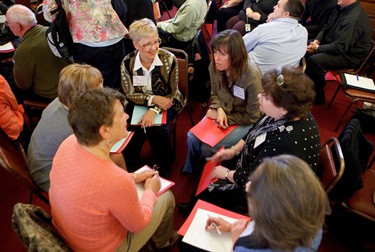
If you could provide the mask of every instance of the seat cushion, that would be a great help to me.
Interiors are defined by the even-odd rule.
[[[359,190],[356,191],[353,195],[348,201],[348,203],[350,207],[368,215],[374,219],[375,219],[375,204],[373,201],[373,197],[375,190],[375,171],[373,170],[366,170],[362,175],[361,177],[363,182],[363,188]]]

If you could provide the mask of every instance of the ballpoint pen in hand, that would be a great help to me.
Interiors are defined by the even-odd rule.
[[[156,171],[161,167],[159,165],[155,164],[152,169],[155,171]]]
[[[219,228],[218,229],[218,225],[213,221],[212,220],[210,225],[215,227],[216,230],[219,235],[221,236],[222,234]],[[208,217],[210,217],[209,214]]]
[[[224,125],[224,128],[226,129],[230,128],[228,126]],[[220,125],[220,123],[216,121],[214,122],[218,125]]]

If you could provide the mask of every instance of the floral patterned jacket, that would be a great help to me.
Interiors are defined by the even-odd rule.
[[[69,24],[70,31],[72,35],[73,42],[78,43],[96,43],[121,38],[127,33],[127,30],[112,7],[111,0],[89,0],[85,1],[61,0],[63,6],[65,10]],[[43,0],[43,6],[44,16],[47,21],[51,22],[55,18],[50,13],[51,11],[56,9],[57,5],[55,0]]]

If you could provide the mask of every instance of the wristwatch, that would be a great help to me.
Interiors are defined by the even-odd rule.
[[[229,181],[228,177],[230,170],[228,169],[225,174],[225,178],[228,182]]]
[[[157,114],[160,114],[162,110],[156,106],[153,107],[149,109],[153,111]]]

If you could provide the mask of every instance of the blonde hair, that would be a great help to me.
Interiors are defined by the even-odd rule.
[[[13,22],[18,23],[24,26],[32,26],[36,24],[37,23],[35,14],[28,8],[25,6],[20,4],[16,4],[9,7],[9,8],[7,12],[7,18],[11,17],[11,20],[6,20],[9,22],[7,23]]]
[[[85,91],[89,89],[93,89],[98,87],[102,87],[103,78],[101,73],[98,69],[86,64],[78,64],[74,63],[67,66],[62,69],[59,76],[58,95],[60,101],[66,106],[70,108],[72,101],[76,95]]]
[[[150,35],[152,35],[156,34],[157,37],[158,35],[158,31],[156,25],[151,20],[147,18],[142,18],[144,19],[137,20],[132,23],[129,28],[129,36],[133,41],[137,42],[141,40],[141,39]]]
[[[330,212],[330,208],[328,198],[326,193],[322,187],[320,182],[307,163],[299,158],[289,155],[280,155],[270,158],[265,158],[259,166],[251,176],[251,182],[248,186],[248,196],[249,213],[255,223],[253,235],[257,241],[266,243],[270,249],[281,250],[293,250],[299,246],[310,247],[315,239],[325,220],[325,214]]]

